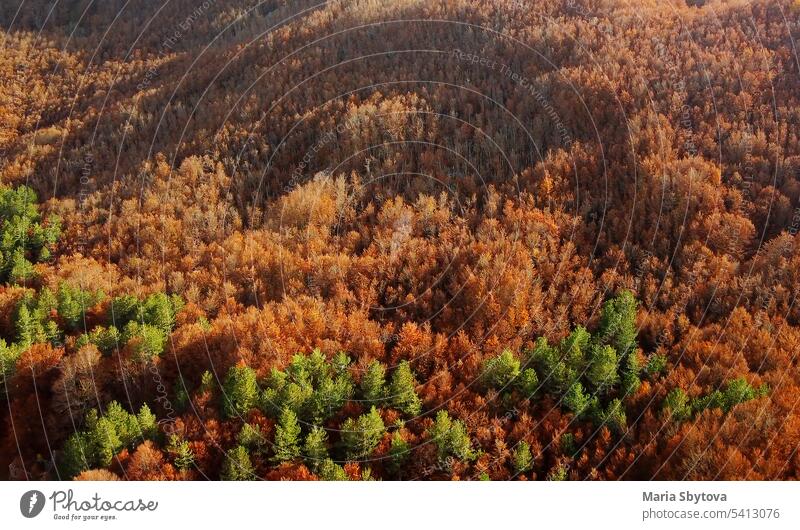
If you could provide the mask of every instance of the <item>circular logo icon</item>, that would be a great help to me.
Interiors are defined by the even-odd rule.
[[[23,516],[27,518],[33,518],[40,514],[44,507],[45,503],[45,497],[43,493],[37,490],[32,490],[23,494],[20,500],[20,510]]]

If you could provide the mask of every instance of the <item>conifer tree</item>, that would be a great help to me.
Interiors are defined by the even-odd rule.
[[[248,449],[254,451],[260,451],[263,446],[265,445],[266,441],[260,427],[249,423],[245,423],[237,436],[238,443]]]
[[[222,480],[233,481],[240,481],[253,480],[256,478],[250,456],[245,447],[240,445],[227,452],[221,473]]]
[[[416,416],[420,414],[421,410],[421,401],[416,392],[417,383],[414,376],[408,361],[402,361],[392,374],[389,392],[392,406],[409,416]]]
[[[224,415],[229,418],[245,415],[250,409],[256,406],[259,394],[259,390],[255,371],[251,368],[243,365],[238,365],[232,367],[228,372],[223,387],[223,394],[222,396]]]
[[[359,459],[368,457],[380,441],[385,431],[385,425],[377,409],[373,406],[369,413],[363,414],[356,420],[349,418],[342,424],[342,441],[346,449],[347,455],[349,459]]]
[[[174,434],[170,436],[167,448],[168,453],[172,455],[174,464],[177,469],[181,471],[185,471],[192,467],[194,463],[194,455],[192,450],[188,441],[182,439],[178,436]]]
[[[71,478],[89,469],[94,463],[94,452],[88,436],[83,432],[74,432],[67,440],[62,451],[59,468],[59,472],[63,478]]]
[[[506,349],[499,356],[491,358],[484,362],[482,373],[482,380],[487,387],[500,389],[507,387],[517,378],[520,373],[520,362],[510,350]]]
[[[392,436],[389,452],[392,468],[395,473],[402,469],[403,466],[410,456],[410,451],[409,444],[404,439],[400,431],[395,431]]]
[[[636,348],[636,313],[638,304],[632,293],[626,290],[604,304],[601,317],[600,328],[598,332],[601,342],[612,346],[620,358],[624,358]]]
[[[342,467],[334,462],[330,459],[325,459],[320,466],[318,474],[320,479],[324,481],[348,481],[349,479],[348,475]]]
[[[670,419],[677,422],[683,421],[691,417],[692,411],[689,399],[685,392],[680,388],[673,388],[667,395],[662,405],[663,410],[667,413]]]
[[[283,462],[295,460],[300,456],[300,446],[299,448],[301,430],[297,416],[290,408],[285,407],[281,413],[278,424],[276,428],[274,444],[274,460],[278,462]]]
[[[433,426],[428,430],[429,437],[433,440],[437,447],[440,461],[444,460],[447,456],[452,456],[464,460],[470,460],[474,458],[475,454],[472,448],[472,443],[467,433],[465,424],[460,420],[452,420],[447,411],[441,410],[437,414]]]
[[[362,378],[360,386],[363,399],[369,404],[379,405],[381,401],[385,398],[386,392],[386,369],[383,364],[373,359],[367,368]]]
[[[327,433],[324,428],[318,426],[314,426],[306,437],[303,449],[304,456],[311,468],[317,470],[321,465],[329,456],[326,442],[328,437]]]
[[[141,435],[145,439],[155,439],[158,433],[158,425],[156,417],[151,411],[147,404],[143,404],[136,418]]]
[[[618,380],[618,359],[617,354],[613,347],[606,345],[595,345],[592,349],[589,362],[589,367],[586,375],[588,380],[594,388],[601,392],[609,390]]]
[[[529,444],[524,441],[520,441],[514,450],[513,459],[514,468],[516,473],[523,473],[531,469],[533,460]]]

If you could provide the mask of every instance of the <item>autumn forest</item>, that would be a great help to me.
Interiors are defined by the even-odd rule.
[[[800,478],[800,177],[800,1],[768,0],[3,0],[0,11],[0,479],[12,480],[791,480]]]

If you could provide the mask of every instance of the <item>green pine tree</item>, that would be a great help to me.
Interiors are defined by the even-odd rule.
[[[362,378],[360,385],[362,397],[369,404],[379,405],[386,397],[386,367],[380,362],[373,360],[369,365]]]
[[[417,383],[408,361],[402,361],[392,374],[389,392],[392,406],[396,408],[405,414],[413,417],[421,414],[421,401],[416,392]]]
[[[513,458],[513,464],[516,473],[523,473],[528,471],[532,468],[533,458],[528,442],[521,441],[517,445],[514,451]]]
[[[182,439],[178,436],[174,434],[170,436],[169,443],[167,447],[167,452],[172,456],[175,467],[181,471],[185,471],[192,467],[194,463],[194,454],[188,441]]]
[[[520,374],[520,362],[510,350],[506,349],[498,356],[485,361],[482,368],[482,381],[487,387],[501,389],[508,387]]]
[[[256,374],[252,368],[242,365],[238,365],[233,367],[229,370],[224,383],[222,399],[223,403],[223,409],[225,417],[230,418],[245,415],[258,404],[259,391]]]
[[[447,411],[441,410],[437,414],[433,425],[428,432],[429,436],[434,442],[438,449],[438,454],[440,461],[445,460],[449,455],[464,460],[471,460],[476,456],[472,448],[472,443],[467,433],[466,427],[461,420],[452,420]]]
[[[319,478],[324,481],[348,481],[349,479],[347,474],[341,466],[335,463],[330,459],[325,459],[320,466],[318,474]]]
[[[680,422],[690,418],[692,414],[692,409],[689,398],[681,388],[673,388],[667,395],[663,403],[662,408],[669,416],[673,421]]]
[[[582,384],[579,382],[575,382],[568,389],[563,398],[563,403],[565,407],[579,418],[583,416],[588,411],[591,401],[584,391]]]
[[[618,382],[618,359],[617,354],[613,347],[608,345],[597,345],[593,347],[590,355],[589,366],[586,376],[588,380],[597,391],[604,392],[612,388]]]
[[[300,456],[300,446],[299,448],[301,430],[297,416],[292,410],[287,407],[281,413],[276,430],[274,444],[274,460],[278,462],[283,462],[295,460]]]
[[[306,437],[303,449],[303,454],[310,467],[314,470],[318,470],[321,465],[329,456],[327,445],[327,441],[328,435],[324,428],[318,426],[314,426]]]
[[[389,453],[392,470],[396,473],[400,471],[410,456],[410,448],[408,443],[404,439],[400,431],[395,431],[392,436]]]
[[[136,417],[136,418],[141,435],[144,439],[155,440],[158,435],[158,425],[156,417],[151,411],[149,407],[144,403]]]
[[[262,432],[260,426],[248,423],[245,423],[242,427],[237,437],[237,440],[240,445],[245,447],[251,451],[260,452],[266,443],[266,441]]]
[[[385,431],[385,425],[377,409],[373,406],[369,413],[363,414],[356,420],[349,418],[342,424],[342,441],[345,447],[348,458],[352,460],[365,458],[369,456],[381,440]]]
[[[65,478],[71,478],[89,469],[94,465],[95,457],[93,453],[93,448],[89,438],[84,432],[74,432],[67,440],[62,451],[59,468],[59,473]]]
[[[601,343],[611,345],[620,357],[623,358],[636,349],[636,315],[638,303],[631,291],[623,291],[614,298],[606,302],[603,307],[600,326],[598,333]]]
[[[253,466],[246,448],[240,445],[226,452],[226,457],[222,467],[221,476],[222,480],[233,481],[240,481],[253,480],[256,478]]]

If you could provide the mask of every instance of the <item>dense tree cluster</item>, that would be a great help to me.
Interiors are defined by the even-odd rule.
[[[0,475],[13,478],[297,480],[794,479],[800,478],[800,360],[800,242],[800,67],[793,42],[800,33],[795,1],[453,0],[258,1],[254,0],[57,2],[9,0],[0,9],[0,304]]]

